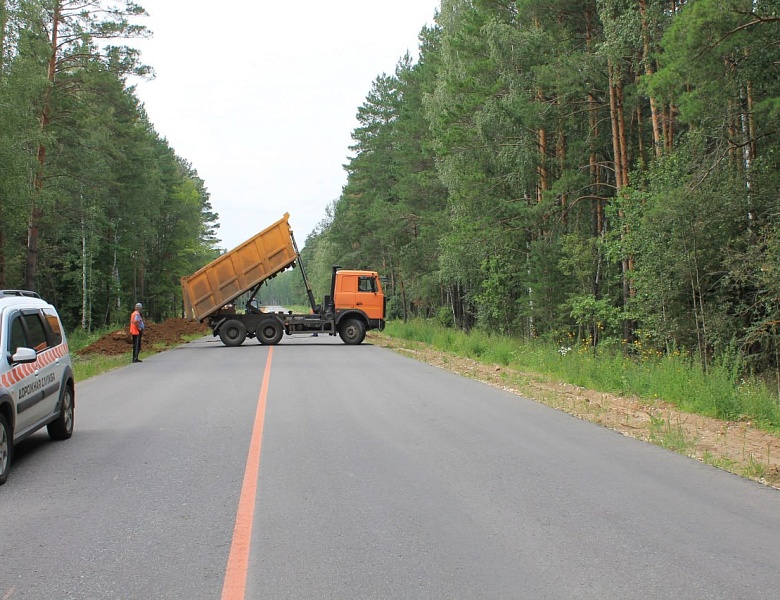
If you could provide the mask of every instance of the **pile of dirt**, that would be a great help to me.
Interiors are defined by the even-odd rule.
[[[199,322],[194,322],[178,318],[171,318],[159,324],[147,323],[143,336],[143,350],[152,350],[155,345],[163,345],[167,347],[178,345],[184,341],[185,336],[210,334],[210,329],[205,325]],[[88,346],[78,351],[79,355],[97,354],[120,355],[132,351],[132,338],[128,330],[119,329],[104,336]]]

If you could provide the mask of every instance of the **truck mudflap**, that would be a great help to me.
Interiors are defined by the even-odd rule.
[[[219,330],[221,326],[227,319],[224,315],[219,317],[215,317],[209,318],[209,325],[212,330],[213,337],[219,336]]]

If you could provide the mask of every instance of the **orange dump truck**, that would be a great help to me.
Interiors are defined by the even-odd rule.
[[[247,338],[257,338],[261,344],[276,345],[284,335],[322,333],[334,336],[338,334],[346,344],[361,344],[368,329],[384,329],[386,304],[379,276],[375,271],[342,270],[333,266],[330,293],[320,305],[315,302],[289,222],[289,214],[285,213],[283,218],[189,276],[181,279],[183,299],[186,318],[208,323],[214,334],[227,346],[239,346]],[[263,283],[296,264],[301,272],[312,310],[310,314],[295,314],[291,312],[265,312],[258,309],[253,301]],[[229,309],[236,299],[246,293],[250,294],[245,313]]]

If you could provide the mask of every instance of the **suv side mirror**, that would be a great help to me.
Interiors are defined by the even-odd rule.
[[[37,358],[37,354],[35,350],[31,348],[21,347],[16,349],[18,350],[11,358],[12,363],[18,364],[19,363],[29,363],[34,362]]]

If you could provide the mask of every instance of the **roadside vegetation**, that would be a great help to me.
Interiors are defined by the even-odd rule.
[[[384,333],[395,338],[421,342],[435,349],[488,364],[545,375],[570,384],[597,391],[635,397],[650,403],[661,401],[673,404],[682,411],[728,421],[747,420],[757,427],[770,432],[780,432],[780,406],[775,392],[763,380],[743,378],[741,365],[723,358],[705,371],[695,357],[676,352],[664,354],[642,352],[638,344],[633,352],[605,345],[594,348],[565,339],[563,344],[540,340],[523,340],[507,336],[474,331],[468,333],[424,320],[398,321],[389,322]],[[670,438],[675,429],[672,424],[657,423],[657,429],[664,429]]]

